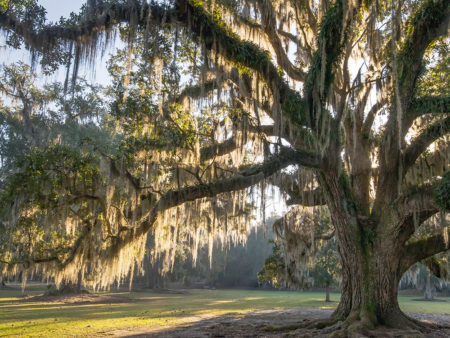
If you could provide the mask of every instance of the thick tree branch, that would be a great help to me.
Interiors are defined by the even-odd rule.
[[[200,158],[202,162],[209,160],[217,156],[222,156],[228,154],[237,149],[239,145],[235,137],[230,137],[230,138],[220,143],[218,143],[205,147],[200,150]],[[261,126],[248,126],[247,131],[253,133],[261,133],[267,136],[275,136],[274,129],[273,125],[263,125]]]
[[[408,117],[415,118],[425,114],[446,114],[450,113],[450,96],[423,96],[425,97],[414,98],[411,103],[410,109],[407,113]]]
[[[407,131],[412,120],[406,116],[410,108],[412,96],[415,92],[416,83],[422,64],[424,52],[431,42],[447,31],[449,16],[449,3],[445,0],[425,0],[408,23],[408,33],[397,58],[397,71],[394,75],[396,82],[396,90],[391,101],[396,102],[391,108],[379,152],[379,162],[380,172],[377,189],[377,194],[373,209],[373,214],[380,215],[385,204],[391,202],[398,194],[397,187],[405,172],[426,147],[428,137],[421,138],[406,157],[407,166],[403,166],[403,172],[398,169],[405,157],[401,158],[401,149],[404,143],[403,138]],[[404,120],[399,121],[400,114]]]
[[[228,139],[221,143],[217,143],[207,147],[202,148],[200,152],[200,157],[202,162],[209,160],[215,157],[216,156],[222,156],[229,153],[238,148],[238,145],[235,139],[235,137],[232,137]]]
[[[413,140],[404,153],[404,166],[403,168],[405,173],[414,163],[421,154],[435,141],[446,134],[450,133],[450,116],[442,120],[439,120],[429,126],[419,135]]]
[[[372,129],[373,124],[378,112],[383,108],[386,103],[387,99],[381,99],[375,103],[371,108],[367,114],[367,115],[364,121],[362,129],[361,134],[365,139],[369,139],[371,129]]]
[[[23,38],[27,46],[33,50],[43,53],[59,51],[64,52],[59,49],[61,43],[67,41],[73,41],[81,43],[86,42],[96,33],[109,29],[122,22],[130,22],[136,19],[138,20],[137,24],[143,25],[150,16],[153,21],[161,22],[164,18],[170,17],[174,12],[156,3],[148,4],[144,1],[142,5],[134,0],[127,3],[123,3],[112,1],[106,1],[104,2],[96,2],[96,7],[86,7],[84,12],[79,15],[75,22],[71,20],[64,24],[58,25],[44,25],[34,28],[33,23],[28,21],[22,22],[18,18],[8,11],[0,13],[0,28],[7,31],[13,32]]]
[[[349,31],[349,29],[357,18],[357,13],[361,5],[361,1],[357,1],[351,5],[344,1],[337,1],[327,12],[323,19],[317,44],[319,49],[314,53],[310,68],[308,72],[304,91],[311,127],[317,128],[316,124],[321,125],[322,116],[325,112],[324,107],[327,102],[329,90],[334,79],[334,69],[341,58]]]
[[[402,260],[402,265],[405,270],[415,263],[421,261],[439,253],[441,253],[450,250],[450,241],[447,239],[450,238],[450,227],[448,225],[443,231],[443,233],[434,234],[424,239],[419,240],[406,245],[403,250],[404,254]]]
[[[264,30],[275,52],[277,59],[277,61],[280,66],[292,79],[303,82],[306,78],[306,73],[301,69],[294,66],[289,59],[285,51],[281,41],[277,33],[277,24],[275,11],[270,1],[262,1],[262,14],[263,12],[262,21]]]
[[[192,33],[200,40],[208,50],[217,49],[223,56],[229,60],[240,64],[253,70],[262,76],[272,89],[278,94],[282,111],[285,115],[294,125],[303,126],[306,122],[303,108],[304,106],[302,97],[296,91],[292,90],[280,75],[267,52],[250,42],[241,40],[237,35],[227,30],[221,22],[213,18],[202,6],[197,4],[193,1],[182,1],[177,1],[178,11],[178,20],[187,24]]]
[[[206,197],[213,197],[221,193],[239,190],[252,186],[264,179],[272,175],[289,165],[296,164],[304,165],[310,167],[316,167],[320,164],[319,159],[316,155],[306,152],[302,152],[292,149],[283,147],[279,154],[274,155],[271,159],[259,165],[246,169],[236,176],[226,179],[211,183],[188,187],[177,190],[172,190],[166,193],[158,203],[158,210],[165,210],[181,204],[187,202]]]
[[[223,56],[231,61],[241,64],[258,72],[279,95],[281,108],[285,115],[296,125],[305,125],[303,110],[303,101],[300,95],[289,87],[273,64],[268,53],[251,42],[243,41],[235,34],[229,31],[200,5],[193,1],[177,0],[175,8],[169,8],[153,3],[149,4],[145,2],[141,4],[135,2],[123,3],[108,1],[89,10],[89,17],[81,15],[78,22],[72,22],[66,25],[44,26],[37,31],[32,30],[27,23],[21,22],[6,13],[0,13],[0,27],[5,30],[12,31],[24,38],[29,47],[44,54],[58,51],[65,42],[74,41],[80,44],[89,43],[93,33],[109,29],[122,22],[133,22],[144,27],[148,24],[160,24],[164,21],[167,24],[177,21],[193,33],[196,38],[201,39],[208,50],[217,49]]]
[[[395,204],[395,209],[397,210],[399,222],[396,228],[397,235],[400,242],[404,243],[409,240],[414,233],[416,228],[433,215],[437,213],[439,209],[435,201],[434,195],[434,191],[438,185],[436,181],[434,184],[426,184],[412,189],[409,193],[399,197]]]
[[[412,18],[408,27],[408,33],[402,48],[398,56],[398,63],[399,83],[401,100],[404,105],[403,109],[408,110],[410,101],[413,94],[417,79],[420,73],[424,53],[429,44],[440,36],[448,33],[447,32],[450,15],[450,6],[448,0],[426,0]]]
[[[320,166],[320,159],[317,155],[306,152],[298,151],[290,148],[282,147],[280,152],[261,164],[248,168],[232,177],[214,182],[187,187],[177,190],[171,190],[162,195],[156,205],[149,214],[146,221],[142,223],[135,232],[126,234],[117,237],[117,241],[114,245],[114,250],[118,250],[135,238],[146,234],[156,220],[159,213],[187,202],[207,197],[213,197],[222,193],[240,190],[250,187],[269,177],[283,168],[293,164],[305,165],[315,167]]]
[[[20,265],[24,265],[27,267],[33,264],[39,264],[55,262],[58,267],[62,269],[71,263],[76,256],[78,251],[83,243],[85,239],[89,234],[92,229],[92,226],[89,221],[83,220],[84,227],[72,246],[67,248],[59,249],[60,253],[67,252],[70,254],[64,261],[61,261],[60,257],[56,254],[45,257],[31,257],[25,260],[13,260],[9,262],[5,261],[0,261],[0,263],[7,265],[10,267]]]

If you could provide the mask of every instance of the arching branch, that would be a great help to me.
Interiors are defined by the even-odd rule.
[[[439,115],[446,114],[450,113],[450,96],[421,96],[423,97],[412,98],[409,108],[405,115],[403,117],[402,126],[402,130],[406,133],[413,123],[415,119],[421,116],[429,114]]]
[[[280,66],[292,79],[303,82],[306,78],[306,73],[301,69],[294,66],[289,59],[285,51],[277,32],[277,27],[276,16],[275,11],[270,1],[262,1],[262,21],[264,30],[276,54],[277,61]]]
[[[435,201],[434,195],[433,193],[438,184],[436,181],[434,184],[427,184],[411,189],[409,193],[399,197],[395,204],[395,207],[398,213],[399,221],[396,230],[400,242],[404,243],[409,240],[414,233],[416,228],[429,218],[439,212],[439,209]]]
[[[409,146],[405,151],[404,156],[404,172],[406,172],[414,163],[419,156],[435,141],[446,134],[450,133],[450,117],[437,121],[429,126],[419,135],[413,140]]]
[[[382,98],[376,102],[371,108],[367,114],[367,115],[364,121],[361,133],[364,138],[367,139],[369,138],[371,129],[378,112],[384,107],[387,102],[387,99],[383,98]]]
[[[24,260],[13,260],[9,262],[0,260],[0,263],[4,264],[10,267],[20,265],[30,266],[31,264],[35,264],[56,263],[59,268],[63,268],[71,263],[76,256],[78,251],[81,247],[84,241],[88,236],[92,229],[92,226],[90,222],[86,220],[83,220],[84,227],[71,247],[59,248],[56,253],[52,254],[47,257],[32,257],[28,259]],[[69,256],[65,260],[61,260],[61,258],[57,255],[62,255],[65,253],[69,253]]]
[[[424,96],[422,97],[414,98],[411,103],[410,110],[409,108],[408,114],[411,118],[415,118],[425,114],[446,114],[450,113],[450,96]]]
[[[232,177],[214,182],[187,187],[177,190],[171,190],[162,195],[157,204],[150,213],[148,220],[143,223],[136,231],[136,236],[146,234],[156,219],[158,213],[181,204],[206,197],[213,197],[221,193],[241,190],[247,188],[256,184],[286,167],[293,164],[304,165],[310,167],[318,167],[320,164],[320,159],[317,155],[307,152],[298,151],[290,148],[282,147],[279,153],[272,156],[272,158],[258,165],[246,169]]]
[[[357,13],[361,5],[361,1],[356,1],[350,5],[345,1],[336,1],[332,7],[327,11],[321,25],[319,37],[317,42],[318,50],[314,53],[307,76],[304,89],[306,105],[306,109],[310,125],[310,127],[314,129],[319,133],[319,126],[321,126],[324,119],[331,117],[325,108],[328,98],[328,94],[334,79],[334,70],[344,51],[345,43],[351,26],[357,19]],[[333,124],[333,132],[338,133],[339,123]]]
[[[430,43],[442,35],[447,34],[447,30],[450,16],[450,6],[448,1],[444,0],[428,0],[423,3],[419,9],[411,19],[410,23],[407,27],[408,33],[402,48],[398,56],[398,64],[400,94],[403,104],[409,104],[414,91],[417,79],[420,73],[424,52]],[[406,106],[402,108],[408,110],[410,106]]]
[[[424,52],[430,43],[441,35],[446,33],[449,17],[449,5],[447,0],[425,0],[407,24],[408,33],[397,57],[397,74],[393,74],[397,78],[398,94],[396,89],[395,98],[396,104],[390,111],[379,153],[379,159],[380,173],[377,190],[377,195],[373,209],[374,214],[382,214],[382,205],[389,202],[392,197],[398,196],[397,188],[402,173],[398,170],[402,160],[406,159],[406,165],[403,166],[404,172],[410,167],[415,160],[427,147],[429,137],[417,138],[418,142],[409,150],[407,156],[401,158],[402,137],[405,135],[412,120],[406,117],[409,110],[422,64]],[[404,121],[398,121],[400,108],[404,112]],[[398,132],[401,125],[402,130]]]
[[[220,193],[240,190],[254,185],[264,179],[270,176],[289,165],[298,164],[310,167],[315,167],[319,166],[319,158],[315,155],[311,153],[298,151],[293,149],[283,147],[279,154],[273,155],[271,159],[260,164],[247,169],[235,176],[230,178],[206,184],[188,187],[178,190],[171,190],[164,195],[158,203],[159,205],[158,210],[164,210],[179,205],[183,203],[206,197],[213,197]]]
[[[131,1],[127,3],[122,3],[114,1],[106,1],[104,2],[96,2],[96,7],[86,7],[84,12],[79,15],[76,21],[70,19],[67,23],[56,25],[41,25],[37,30],[28,22],[23,22],[17,19],[18,18],[8,11],[4,12],[0,12],[0,28],[7,31],[13,32],[23,38],[27,46],[33,50],[42,53],[58,51],[62,42],[69,41],[80,42],[88,40],[92,36],[93,32],[98,32],[109,30],[116,25],[122,22],[129,22],[132,20],[137,20],[137,24],[145,24],[150,16],[153,22],[160,23],[164,19],[170,18],[174,13],[174,11],[156,3],[147,4],[147,2],[140,3],[135,1]],[[62,55],[64,51],[60,51]]]
[[[207,197],[213,197],[222,193],[241,190],[256,184],[266,178],[283,168],[291,164],[297,163],[300,159],[304,159],[305,155],[291,149],[284,148],[281,152],[262,164],[251,167],[232,177],[207,184],[201,184],[187,187],[177,190],[171,190],[163,194],[154,207],[143,217],[144,221],[136,228],[120,228],[118,234],[111,238],[111,243],[106,250],[114,253],[118,252],[124,247],[138,238],[145,235],[153,225],[160,213],[184,203]],[[74,259],[79,246],[81,245],[90,228],[85,227],[83,232],[72,247],[70,257],[62,264],[64,266]],[[311,157],[308,161],[319,161]],[[152,199],[150,195],[148,199]]]
[[[178,20],[189,24],[189,28],[194,35],[203,42],[205,47],[209,50],[215,49],[219,52],[227,59],[249,68],[260,74],[272,90],[276,90],[279,97],[282,112],[288,117],[290,121],[296,125],[301,126],[306,124],[305,116],[302,107],[304,107],[302,98],[296,91],[292,90],[280,75],[267,52],[250,42],[241,40],[237,35],[229,31],[200,5],[192,1],[178,1]]]
[[[206,161],[215,157],[216,156],[221,156],[229,153],[238,148],[238,145],[234,137],[232,137],[228,139],[221,143],[214,144],[210,146],[201,149],[201,161]]]
[[[220,143],[218,143],[205,147],[200,150],[200,158],[202,162],[209,160],[217,156],[222,156],[228,154],[237,149],[239,145],[235,137],[230,137],[230,138]],[[267,136],[275,136],[274,129],[273,125],[263,125],[261,126],[248,126],[246,131],[253,133],[261,133]]]
[[[153,225],[160,213],[184,203],[207,197],[213,197],[222,193],[241,190],[254,185],[267,178],[282,169],[292,164],[301,164],[309,166],[318,166],[320,163],[320,158],[314,154],[295,150],[290,148],[282,147],[279,152],[263,163],[244,169],[232,177],[204,184],[200,184],[162,193],[160,198],[156,199],[156,204],[146,203],[147,211],[138,217],[143,221],[137,228],[131,227],[120,227],[117,233],[113,236],[109,236],[109,243],[105,249],[110,253],[117,253],[124,247],[142,236],[144,236]],[[61,250],[69,255],[63,262],[56,254],[46,258],[38,258],[23,262],[21,261],[8,262],[9,266],[21,264],[33,264],[56,262],[58,267],[63,269],[73,261],[77,256],[82,245],[94,226],[89,221],[83,220],[84,226],[80,234],[72,245]],[[98,199],[94,196],[87,195],[82,198],[94,199]],[[147,200],[154,200],[150,193]]]
[[[406,245],[404,248],[404,254],[402,260],[402,265],[405,270],[415,263],[421,261],[439,253],[441,253],[450,250],[450,242],[448,239],[450,236],[450,226],[443,230],[447,233],[446,234],[442,233],[434,234],[424,239],[419,240]]]

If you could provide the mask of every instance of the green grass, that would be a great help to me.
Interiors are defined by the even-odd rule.
[[[0,336],[22,335],[27,336],[90,336],[101,335],[116,330],[129,330],[147,328],[158,326],[174,326],[198,319],[229,314],[242,315],[250,311],[301,307],[310,308],[332,309],[336,306],[339,299],[339,294],[331,294],[332,303],[324,303],[324,293],[306,292],[240,290],[189,290],[189,294],[167,294],[148,292],[112,292],[107,294],[125,298],[124,302],[118,303],[84,304],[68,304],[61,302],[22,301],[20,289],[14,290],[9,290],[0,290]],[[448,302],[437,302],[427,303],[414,301],[415,296],[399,296],[400,305],[403,310],[409,312],[436,313],[443,313],[450,314],[450,307]],[[36,286],[26,289],[27,295],[34,295],[42,293],[43,289]]]

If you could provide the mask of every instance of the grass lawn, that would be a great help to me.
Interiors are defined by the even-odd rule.
[[[29,336],[54,336],[58,335],[69,336],[98,336],[117,330],[130,330],[137,328],[160,326],[173,326],[193,321],[207,317],[212,317],[232,313],[238,316],[250,311],[301,307],[310,308],[332,309],[336,306],[339,299],[339,294],[331,294],[332,303],[324,303],[324,293],[304,292],[240,290],[189,290],[187,294],[168,294],[149,292],[111,292],[104,295],[113,297],[111,303],[107,300],[96,303],[86,303],[70,304],[59,301],[38,301],[22,300],[20,289],[0,290],[0,336],[22,335]],[[418,296],[399,296],[400,305],[403,310],[409,312],[450,314],[450,298],[445,302],[422,302],[414,301]],[[43,294],[43,287],[32,286],[26,289],[26,294],[31,295]]]

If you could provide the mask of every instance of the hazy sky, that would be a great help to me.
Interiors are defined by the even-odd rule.
[[[47,20],[55,22],[59,20],[62,16],[67,18],[72,11],[78,13],[80,8],[87,0],[37,0],[47,11]],[[108,83],[110,79],[106,69],[106,62],[109,54],[114,50],[110,49],[105,55],[102,60],[99,56],[93,70],[82,67],[79,72],[80,76],[86,77],[90,81],[100,83],[104,85]],[[31,60],[31,56],[25,49],[16,50],[8,47],[4,47],[0,49],[0,65],[14,63],[20,61],[30,64]],[[63,66],[62,69],[49,77],[41,77],[42,82],[64,81],[66,71]],[[0,36],[0,47],[4,45],[4,40],[5,36]]]
[[[72,12],[78,12],[80,8],[85,2],[85,0],[38,0],[39,3],[46,8],[47,12],[47,16],[48,20],[53,21],[57,21],[62,16],[66,17]]]

